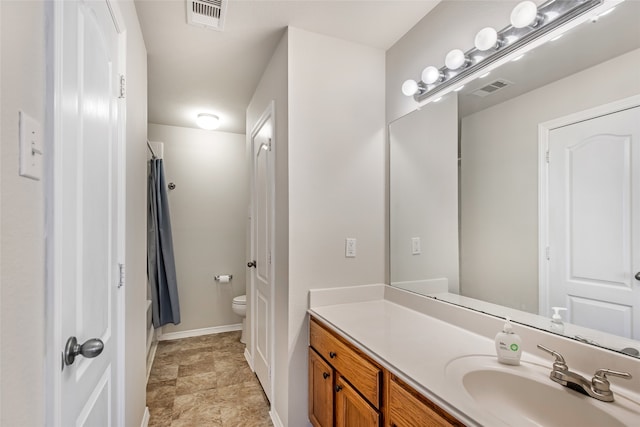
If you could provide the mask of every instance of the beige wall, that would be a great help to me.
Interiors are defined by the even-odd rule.
[[[242,319],[232,312],[232,300],[235,296],[245,294],[246,279],[245,230],[248,219],[248,172],[245,162],[245,135],[231,133],[153,124],[149,124],[149,140],[164,143],[164,165],[167,182],[174,182],[177,189],[168,191],[181,313],[181,323],[176,326],[169,324],[164,327],[162,332],[166,333],[238,324]],[[214,275],[230,274],[234,276],[230,283],[222,284],[215,281]]]
[[[462,169],[461,177],[461,269],[462,293],[467,296],[526,311],[538,313],[538,124],[553,119],[591,108],[640,93],[640,50],[636,50],[601,64],[462,119],[461,142]],[[601,79],[608,74],[616,78]]]
[[[0,317],[1,321],[0,386],[2,397],[0,405],[2,418],[0,424],[8,426],[44,426],[44,376],[45,333],[44,242],[44,182],[18,176],[18,109],[23,110],[41,124],[44,132],[45,113],[45,3],[40,1],[1,1],[0,6],[1,13],[0,32],[1,74],[0,89],[1,129],[0,139],[1,179],[0,183],[1,205],[0,239],[1,297]]]
[[[376,283],[384,282],[385,246],[385,197],[384,154],[385,150],[384,83],[384,51],[293,28],[289,28],[289,339],[289,405],[288,426],[302,426],[307,422],[307,363],[308,325],[306,313],[309,289]],[[357,258],[345,258],[345,237],[357,237]]]
[[[133,0],[118,0],[127,31],[126,62],[127,96],[126,136],[127,140],[126,157],[126,189],[125,248],[126,254],[125,325],[125,425],[140,426],[146,404],[146,312],[147,273],[146,268],[146,181],[147,95],[147,54]]]
[[[47,53],[45,42],[52,39],[46,35],[45,16],[52,3],[37,1],[0,1],[0,47],[0,103],[1,203],[0,214],[1,328],[0,333],[1,415],[0,424],[10,426],[39,426],[45,424],[45,349],[44,218],[44,186],[50,183],[18,177],[18,108],[40,121],[45,132],[45,57]],[[126,424],[134,426],[141,424],[145,403],[145,337],[146,239],[144,146],[146,137],[146,53],[132,0],[121,0],[121,10],[128,30],[127,57],[128,92],[127,111],[127,188],[127,263],[126,318],[127,322],[125,371],[126,377]]]
[[[275,355],[272,366],[272,374],[274,378],[274,395],[271,400],[273,410],[287,426],[288,391],[288,347],[287,343],[289,292],[289,247],[288,208],[289,204],[288,193],[288,126],[289,122],[288,83],[288,31],[282,38],[261,78],[247,110],[247,133],[246,148],[247,170],[251,170],[252,151],[250,137],[252,129],[272,101],[275,105],[275,137],[272,143],[275,161],[275,256],[273,256],[275,293],[274,298],[274,318],[275,330],[274,341]],[[251,315],[248,311],[247,320],[247,345],[250,353],[253,354],[250,331]]]

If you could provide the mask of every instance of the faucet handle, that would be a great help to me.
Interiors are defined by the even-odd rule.
[[[555,370],[564,371],[568,370],[568,367],[563,356],[559,353],[542,345],[538,344],[537,347],[542,350],[550,354],[555,357],[555,360],[553,365],[554,369]]]
[[[607,375],[614,376],[626,379],[631,379],[632,375],[627,372],[621,372],[608,369],[600,369],[596,371],[596,372],[592,380],[592,382],[594,389],[601,391],[609,390],[609,386],[610,384],[607,378]]]

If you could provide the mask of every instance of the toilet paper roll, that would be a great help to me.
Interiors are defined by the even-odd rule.
[[[232,277],[232,275],[217,275],[219,276],[215,276],[215,280],[219,282],[220,283],[229,283]]]

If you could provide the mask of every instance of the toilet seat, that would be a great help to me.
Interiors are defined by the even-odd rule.
[[[233,304],[240,305],[246,305],[246,295],[242,295],[233,298]]]

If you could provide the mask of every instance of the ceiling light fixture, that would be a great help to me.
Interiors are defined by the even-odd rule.
[[[411,96],[418,102],[438,98],[466,83],[478,75],[482,78],[488,76],[489,72],[510,60],[513,53],[520,52],[516,60],[529,50],[552,38],[551,34],[557,35],[563,31],[555,31],[564,26],[564,31],[592,18],[593,13],[599,13],[600,17],[610,12],[619,0],[549,0],[538,6],[533,1],[527,0],[517,4],[512,11],[510,18],[511,24],[499,31],[491,27],[485,27],[476,34],[474,41],[474,47],[466,51],[455,49],[448,52],[445,59],[445,67],[428,66],[421,72],[421,81],[407,80],[402,84],[402,92],[407,96]]]
[[[196,119],[196,124],[201,128],[207,130],[213,130],[218,128],[220,124],[220,120],[218,116],[213,114],[205,113],[199,113]]]

